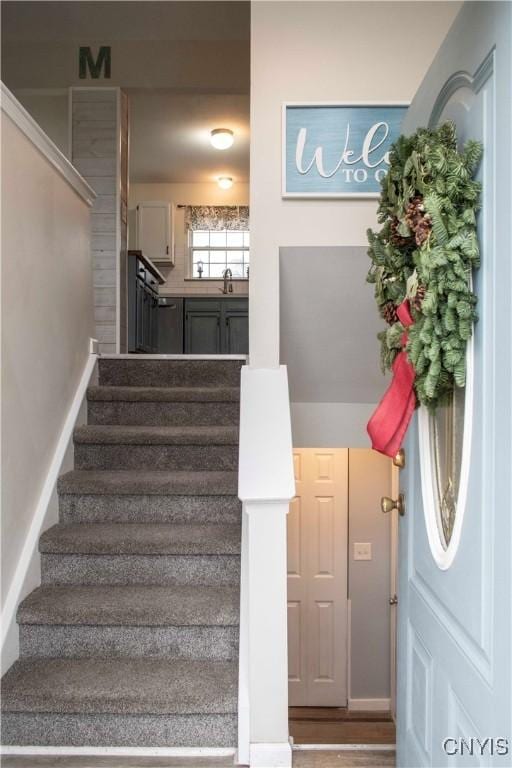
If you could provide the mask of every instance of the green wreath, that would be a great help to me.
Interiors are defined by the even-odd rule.
[[[472,179],[482,154],[482,145],[470,139],[458,152],[455,124],[448,122],[435,130],[420,129],[410,137],[400,136],[391,149],[389,170],[383,181],[377,220],[384,225],[378,233],[368,229],[369,255],[372,262],[366,281],[375,284],[375,297],[380,313],[390,327],[380,333],[382,369],[390,368],[402,345],[404,326],[399,322],[396,309],[407,298],[414,323],[409,329],[406,350],[416,374],[415,387],[418,402],[432,408],[447,402],[454,388],[464,386],[466,371],[466,348],[476,318],[476,296],[472,291],[471,271],[479,266],[479,250],[476,227],[476,213],[479,207],[481,185]]]

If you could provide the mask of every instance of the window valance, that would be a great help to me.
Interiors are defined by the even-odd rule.
[[[185,222],[188,229],[195,230],[226,230],[237,231],[249,229],[249,206],[186,206],[185,211]]]

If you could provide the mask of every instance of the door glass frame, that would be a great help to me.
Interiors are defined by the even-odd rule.
[[[466,354],[466,376],[462,454],[458,495],[456,501],[456,509],[453,530],[448,546],[444,545],[439,525],[440,514],[434,453],[433,451],[432,416],[427,407],[421,405],[418,415],[418,432],[422,496],[426,529],[431,553],[435,562],[441,570],[447,570],[453,563],[460,541],[468,491],[473,424],[474,386],[474,333],[467,343]]]

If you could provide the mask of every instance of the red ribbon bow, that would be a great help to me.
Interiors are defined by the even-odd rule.
[[[394,458],[400,448],[415,408],[416,400],[414,389],[415,371],[406,353],[407,331],[402,336],[402,350],[396,357],[392,365],[393,377],[391,383],[368,423],[367,430],[372,442],[373,449],[389,457]],[[413,324],[408,300],[404,300],[401,305],[397,307],[397,316],[406,329]]]

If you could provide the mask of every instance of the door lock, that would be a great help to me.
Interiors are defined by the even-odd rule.
[[[398,603],[398,598],[396,594],[393,595],[393,596],[389,598],[389,605],[392,606],[397,605]]]
[[[385,496],[381,498],[381,511],[384,513],[388,513],[395,509],[399,512],[400,516],[404,516],[405,512],[405,497],[403,493],[400,493],[397,499],[395,500]]]

